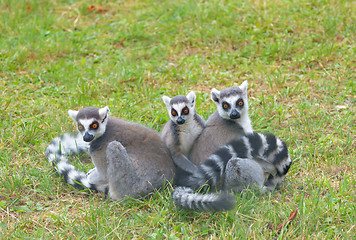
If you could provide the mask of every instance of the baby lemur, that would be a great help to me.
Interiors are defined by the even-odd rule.
[[[103,192],[107,192],[113,200],[118,200],[126,196],[135,197],[143,196],[162,186],[162,182],[173,180],[175,166],[166,147],[156,132],[136,123],[129,122],[116,118],[109,117],[109,107],[100,108],[88,107],[77,111],[69,110],[68,114],[76,123],[79,131],[79,135],[68,136],[57,138],[47,147],[46,154],[48,161],[57,168],[58,172],[63,175],[66,181],[72,185],[76,186],[80,186]],[[74,166],[69,163],[66,155],[72,150],[72,154],[88,150],[89,148],[89,154],[95,167],[87,175],[80,171],[76,170]]]
[[[187,96],[180,95],[170,98],[167,96],[163,96],[162,98],[167,108],[170,118],[170,119],[165,125],[160,136],[165,143],[171,154],[173,161],[179,168],[189,172],[193,172],[196,166],[186,157],[189,153],[194,142],[201,133],[205,126],[205,122],[203,118],[197,114],[195,109],[196,99],[195,91],[191,91]]]

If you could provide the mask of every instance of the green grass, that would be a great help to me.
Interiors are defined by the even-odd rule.
[[[355,21],[355,2],[343,0],[259,1],[156,1],[148,0],[108,1],[0,0],[0,106],[0,239],[113,239],[354,239],[356,235],[356,217],[355,70]],[[74,125],[66,113],[68,109],[78,109],[85,106],[109,106],[113,116],[140,123],[159,131],[168,118],[161,96],[165,94],[171,96],[196,90],[198,111],[205,119],[216,109],[209,97],[211,88],[222,89],[244,81],[249,80],[250,113],[255,130],[274,133],[287,142],[294,163],[280,191],[258,197],[252,193],[237,199],[238,203],[235,209],[228,212],[216,213],[189,212],[175,207],[171,198],[171,187],[156,193],[144,200],[108,201],[102,195],[76,189],[66,184],[45,160],[44,152],[51,139],[65,132],[75,131]],[[277,225],[283,223],[294,209],[300,210],[295,220],[278,232],[267,230],[267,221]],[[86,9],[92,5],[102,6],[107,12],[91,12]],[[84,159],[80,165],[87,170],[93,166]]]

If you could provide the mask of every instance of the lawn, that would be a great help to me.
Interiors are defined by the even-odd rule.
[[[356,235],[356,117],[355,113],[356,91],[355,86],[356,52],[356,6],[354,1],[341,0],[199,1],[172,0],[162,1],[144,0],[110,1],[0,0],[0,109],[0,239],[279,239],[354,239]],[[172,186],[159,191],[144,199],[127,199],[116,202],[107,200],[103,195],[84,190],[79,190],[65,183],[45,159],[44,152],[51,139],[64,133],[77,131],[66,111],[87,106],[110,107],[112,116],[141,123],[160,132],[168,117],[161,95],[171,96],[196,91],[198,113],[206,119],[216,108],[210,97],[211,88],[223,89],[248,81],[250,113],[254,129],[259,132],[270,132],[287,142],[293,164],[280,190],[262,196],[251,193],[236,197],[237,205],[232,211],[213,213],[194,212],[178,209],[171,199]],[[93,167],[89,159],[84,156],[73,160],[77,167],[87,171]],[[268,221],[276,226],[286,221],[292,211],[299,209],[295,219],[278,230],[268,228]]]

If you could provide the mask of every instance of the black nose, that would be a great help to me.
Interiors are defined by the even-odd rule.
[[[178,116],[177,123],[180,125],[185,123],[185,120],[183,118],[179,117]]]
[[[236,119],[240,118],[240,116],[239,112],[238,112],[235,110],[233,110],[230,115],[231,120],[232,119]]]
[[[87,132],[86,132],[83,137],[83,139],[85,142],[89,142],[93,140],[94,138],[94,136],[90,134]]]

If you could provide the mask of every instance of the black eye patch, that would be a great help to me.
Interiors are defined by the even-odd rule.
[[[184,107],[182,111],[182,115],[188,115],[189,113],[189,108],[188,107]]]
[[[94,122],[90,125],[90,129],[93,130],[97,129],[99,127],[99,123],[96,121]]]
[[[177,111],[174,109],[171,110],[171,115],[175,117],[176,116],[178,115]]]
[[[78,129],[79,131],[83,131],[84,130],[84,126],[80,124],[78,124]]]
[[[241,98],[237,100],[236,105],[238,107],[243,107],[244,105],[244,103],[243,98],[242,100]]]
[[[230,104],[224,101],[222,104],[223,109],[226,110],[230,109]]]

